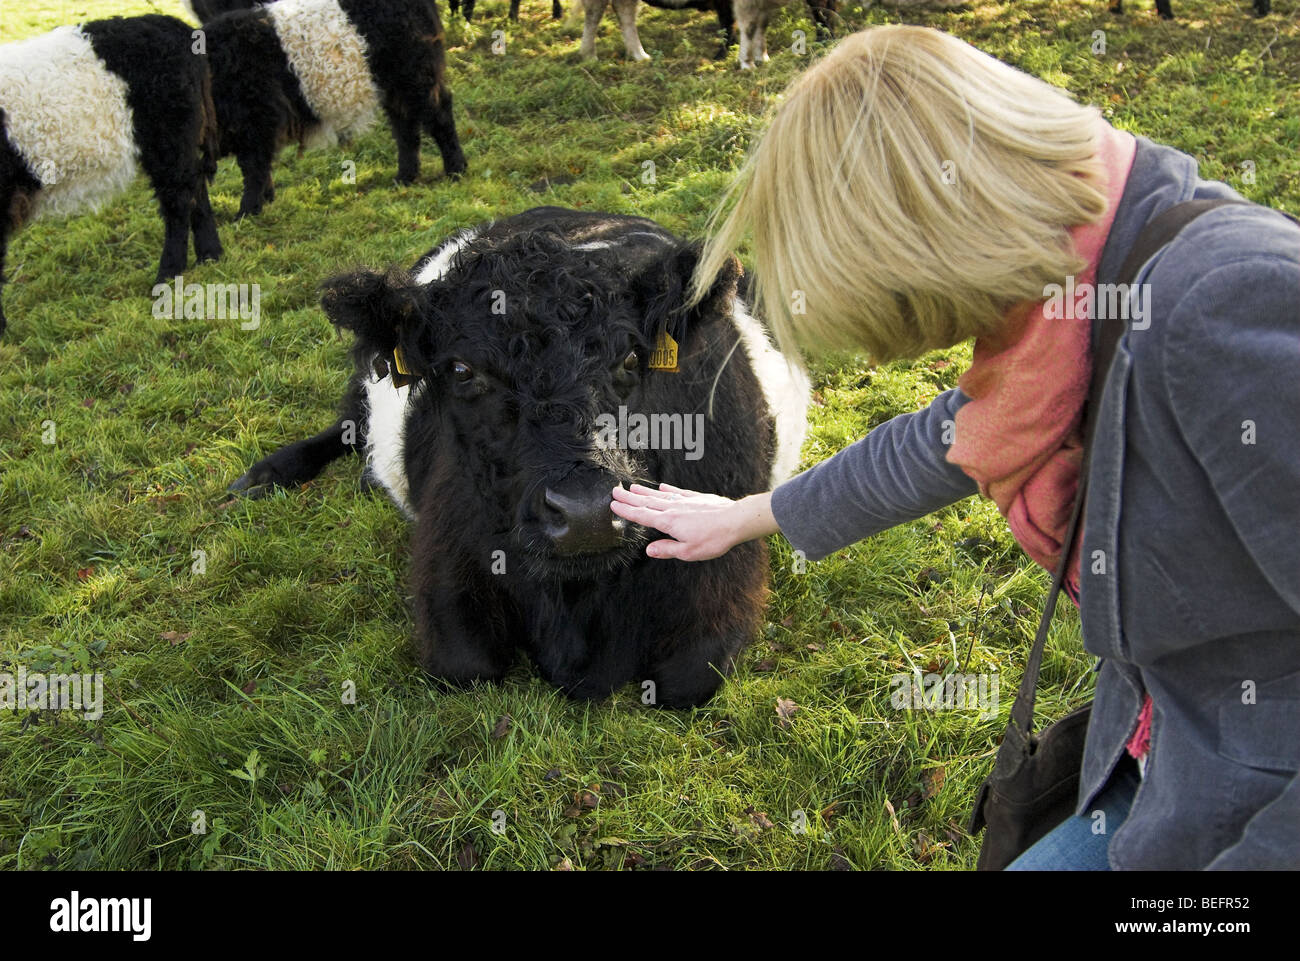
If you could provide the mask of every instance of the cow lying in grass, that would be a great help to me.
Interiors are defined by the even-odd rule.
[[[95,207],[128,187],[141,166],[151,181],[164,223],[165,237],[156,279],[159,283],[185,271],[192,230],[197,261],[218,259],[222,252],[206,189],[215,172],[217,141],[215,118],[204,60],[191,52],[191,26],[169,16],[148,15],[92,21],[78,26],[65,26],[28,40],[0,46],[0,282],[10,234],[34,216],[69,214]],[[6,326],[0,306],[0,333]]]
[[[455,176],[467,169],[453,120],[452,97],[445,82],[445,52],[442,25],[433,0],[279,0],[265,7],[222,14],[204,24],[222,156],[234,154],[245,180],[238,216],[257,215],[274,194],[270,168],[275,155],[290,141],[307,147],[349,139],[369,127],[381,107],[387,116],[398,146],[398,183],[411,183],[419,176],[421,131],[429,132],[440,150],[445,174]]]
[[[684,310],[684,293],[697,253],[651,220],[541,207],[458,235],[421,258],[409,274],[358,272],[328,281],[322,303],[333,323],[355,334],[355,368],[337,425],[276,451],[232,484],[233,490],[263,493],[273,485],[299,485],[342,454],[364,448],[371,480],[383,486],[414,521],[412,571],[418,657],[428,674],[453,681],[501,678],[522,646],[546,678],[574,696],[596,698],[633,680],[660,705],[689,706],[709,698],[761,621],[768,568],[764,543],[751,542],[703,564],[652,561],[643,554],[649,532],[614,515],[609,506],[615,484],[662,483],[738,497],[769,488],[796,470],[805,423],[809,383],[778,354],[737,293],[740,268],[734,261],[699,307]]]

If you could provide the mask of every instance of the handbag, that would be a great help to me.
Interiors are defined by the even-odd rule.
[[[1091,701],[1035,734],[1032,724],[1036,690],[1047,635],[1074,547],[1080,535],[1096,422],[1095,413],[1124,325],[1121,319],[1107,318],[1098,323],[1092,348],[1093,370],[1083,417],[1084,448],[1077,490],[1060,555],[1013,708],[992,771],[978,789],[968,829],[971,834],[985,831],[976,870],[1000,870],[1074,813],[1091,707]],[[1142,268],[1190,222],[1211,209],[1245,200],[1207,199],[1179,203],[1153,218],[1143,229],[1118,274],[1131,285],[1137,281]]]

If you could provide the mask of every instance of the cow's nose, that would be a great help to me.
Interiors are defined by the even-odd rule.
[[[573,493],[545,488],[542,499],[541,524],[543,532],[552,542],[557,553],[565,555],[602,552],[618,546],[627,523],[611,511],[608,484],[582,493]]]

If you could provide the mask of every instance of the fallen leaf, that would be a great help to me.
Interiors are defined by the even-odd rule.
[[[94,575],[94,571],[93,567],[86,567],[88,568],[78,569],[76,573],[77,578],[83,581]]]
[[[592,809],[596,808],[599,802],[599,794],[600,786],[597,784],[591,784],[587,788],[582,789],[575,793],[574,800],[580,809]]]
[[[790,720],[799,709],[799,706],[791,699],[778,697],[776,700],[776,713],[778,717],[778,722],[781,727],[786,728],[791,726]]]
[[[806,645],[806,649],[813,652],[817,652],[821,651],[824,647],[819,643],[813,642]]]
[[[756,811],[750,810],[749,817],[751,822],[761,830],[767,830],[773,828],[773,824],[765,812]]]
[[[768,658],[770,659],[763,659],[756,664],[753,669],[756,672],[770,672],[775,670],[776,666],[776,660]]]
[[[510,715],[505,714],[498,719],[491,733],[492,739],[501,739],[510,731],[512,724],[512,719]]]
[[[946,780],[946,768],[941,765],[924,771],[921,775],[922,793],[923,800],[927,800],[938,794]]]
[[[843,801],[834,801],[820,811],[820,816],[823,821],[829,824],[832,819],[842,813]]]
[[[843,849],[839,846],[835,846],[832,851],[831,866],[831,871],[849,871],[853,869],[851,864],[843,852]]]
[[[168,641],[172,646],[176,646],[184,642],[191,636],[193,632],[164,631],[159,634],[160,639]]]
[[[574,866],[570,858],[564,857],[554,866],[552,870],[557,871],[563,871],[570,872],[575,870]]]
[[[544,781],[552,781],[556,780],[562,776],[562,772],[557,768],[551,768],[543,775]]]

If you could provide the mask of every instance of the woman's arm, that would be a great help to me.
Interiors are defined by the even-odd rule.
[[[701,561],[720,556],[736,544],[780,531],[811,559],[819,559],[841,547],[901,523],[915,519],[977,492],[976,483],[947,460],[956,411],[969,399],[956,388],[941,395],[924,410],[898,416],[872,430],[868,436],[769,493],[756,494],[737,500],[683,490],[661,483],[659,491],[639,485],[614,489],[611,509],[621,517],[670,535],[646,546],[649,557]]]

